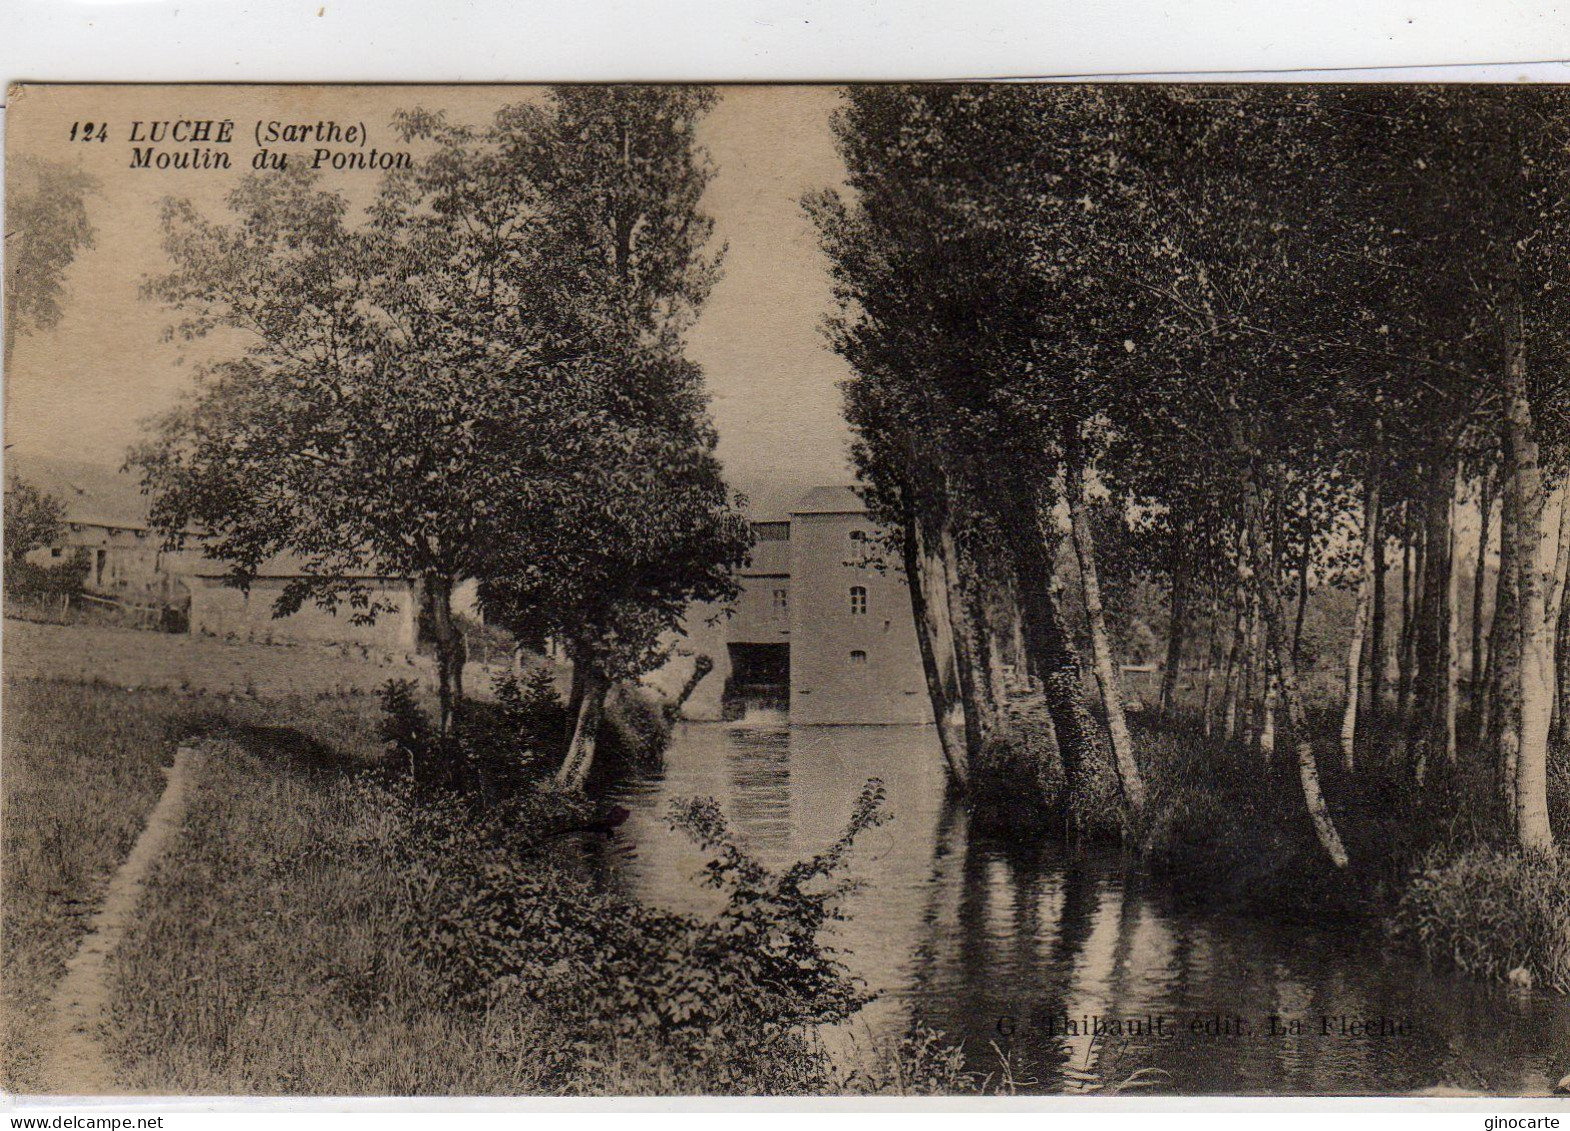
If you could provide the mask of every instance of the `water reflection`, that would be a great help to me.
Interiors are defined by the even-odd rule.
[[[881,996],[853,1022],[860,1032],[895,1036],[916,1016],[964,1041],[972,1068],[998,1071],[1004,1055],[1020,1088],[1053,1092],[1138,1086],[1158,1091],[1339,1093],[1411,1091],[1443,1084],[1504,1092],[1545,1093],[1570,1064],[1570,1005],[1565,999],[1432,975],[1377,946],[1327,931],[1308,914],[1277,923],[1180,906],[1115,856],[972,834],[965,811],[947,798],[935,736],[929,729],[898,727],[790,728],[739,724],[687,724],[679,730],[661,775],[620,783],[617,797],[633,814],[601,863],[615,882],[659,906],[696,913],[712,913],[720,895],[698,882],[704,857],[663,819],[671,798],[713,795],[758,857],[777,867],[821,849],[843,829],[856,795],[869,776],[884,779],[894,820],[860,840],[850,873],[859,882],[833,938],[849,967]]]

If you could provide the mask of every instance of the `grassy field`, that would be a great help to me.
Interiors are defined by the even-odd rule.
[[[394,657],[353,646],[271,645],[103,626],[43,624],[7,618],[4,624],[4,665],[8,677],[34,677],[88,683],[103,682],[129,689],[159,688],[217,695],[241,694],[262,697],[370,694],[390,678],[431,680],[429,660]]]
[[[0,827],[3,831],[4,899],[0,906],[0,951],[3,955],[5,1034],[1,1051],[4,1087],[25,1090],[39,1067],[38,1035],[43,1008],[113,871],[128,852],[165,784],[161,768],[172,761],[173,740],[181,728],[182,705],[168,692],[133,693],[110,687],[31,680],[6,681]]]
[[[235,727],[260,727],[283,717],[306,718],[317,740],[342,749],[374,751],[376,702],[369,692],[401,669],[383,657],[338,654],[338,650],[270,647],[104,627],[41,625],[7,619],[4,626],[3,768],[0,772],[0,851],[3,855],[4,900],[0,902],[0,997],[5,1015],[0,1047],[0,1085],[26,1091],[40,1067],[41,1019],[51,993],[116,868],[128,853],[164,786],[164,774],[178,742]]]
[[[0,905],[0,949],[3,956],[5,1035],[0,1048],[0,1074],[6,1087],[25,1091],[39,1067],[38,1037],[43,1009],[113,872],[125,858],[165,785],[164,772],[178,743],[237,729],[263,735],[278,717],[309,719],[308,730],[337,749],[375,750],[376,700],[365,696],[288,696],[270,701],[7,675],[4,692],[3,771],[0,775],[0,826],[3,830],[4,898]]]
[[[607,1048],[589,1056],[550,1014],[519,1001],[481,1011],[453,1008],[428,970],[413,957],[406,936],[411,905],[394,865],[402,818],[377,786],[357,779],[352,756],[310,743],[280,744],[276,735],[248,732],[214,745],[179,845],[154,871],[145,919],[132,931],[114,962],[116,1053],[131,1087],[175,1093],[432,1094],[554,1094],[708,1090],[715,1083],[712,1068],[663,1056],[657,1048]],[[813,1060],[771,1064],[770,1075],[755,1082],[767,1091],[796,1091],[818,1080]]]

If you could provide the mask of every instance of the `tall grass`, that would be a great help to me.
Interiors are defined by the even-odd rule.
[[[43,1051],[39,1042],[49,998],[114,872],[128,854],[165,785],[164,768],[171,764],[177,743],[236,727],[258,734],[272,733],[279,715],[308,716],[318,749],[376,753],[374,702],[359,696],[302,696],[266,703],[238,696],[213,696],[155,689],[130,689],[102,682],[9,677],[5,683],[0,829],[3,833],[4,899],[0,903],[0,946],[5,1025],[0,1051],[0,1075],[6,1088],[24,1091],[36,1083]],[[277,757],[287,760],[302,757],[300,734],[278,730]]]
[[[107,686],[9,678],[5,685],[0,829],[3,833],[4,899],[0,904],[0,946],[5,1022],[0,1075],[7,1089],[24,1090],[34,1082],[42,1050],[36,1042],[49,996],[116,867],[128,853],[165,784],[161,768],[171,763],[174,741],[182,728],[183,705],[170,692],[131,692]]]
[[[553,1090],[549,1033],[528,1010],[500,1009],[459,1017],[440,1007],[427,973],[410,957],[399,880],[385,867],[398,819],[375,788],[302,751],[280,761],[267,741],[212,741],[181,837],[151,876],[142,916],[112,961],[115,1050],[129,1086],[158,1092],[339,1094],[522,1093]]]
[[[1410,940],[1433,962],[1494,980],[1544,986],[1570,994],[1570,857],[1564,850],[1538,855],[1504,852],[1486,845],[1459,850],[1436,849],[1414,877],[1395,912],[1392,926],[1396,935]]]

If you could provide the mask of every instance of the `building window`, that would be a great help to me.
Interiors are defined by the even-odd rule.
[[[852,615],[867,615],[867,591],[865,587],[859,586],[853,586],[850,590],[850,606]]]
[[[789,541],[790,522],[761,522],[753,524],[753,529],[758,541],[762,542],[777,541]]]
[[[865,666],[867,662],[867,655],[866,651],[857,649],[850,652],[850,661],[853,666]]]
[[[866,534],[864,530],[857,529],[850,532],[849,537],[851,541],[860,543],[866,541]]]
[[[63,547],[51,547],[50,554],[51,558],[59,559],[63,556]]]
[[[773,594],[773,609],[776,620],[785,619],[788,613],[788,589],[774,589]]]

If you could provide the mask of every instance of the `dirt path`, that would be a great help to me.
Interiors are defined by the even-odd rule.
[[[109,996],[107,963],[134,917],[151,867],[166,850],[183,818],[200,753],[192,747],[178,747],[164,791],[126,860],[113,876],[102,905],[91,920],[83,938],[50,1002],[50,1029],[40,1081],[43,1094],[109,1095],[118,1091],[103,1044],[103,1027],[107,1019]]]

